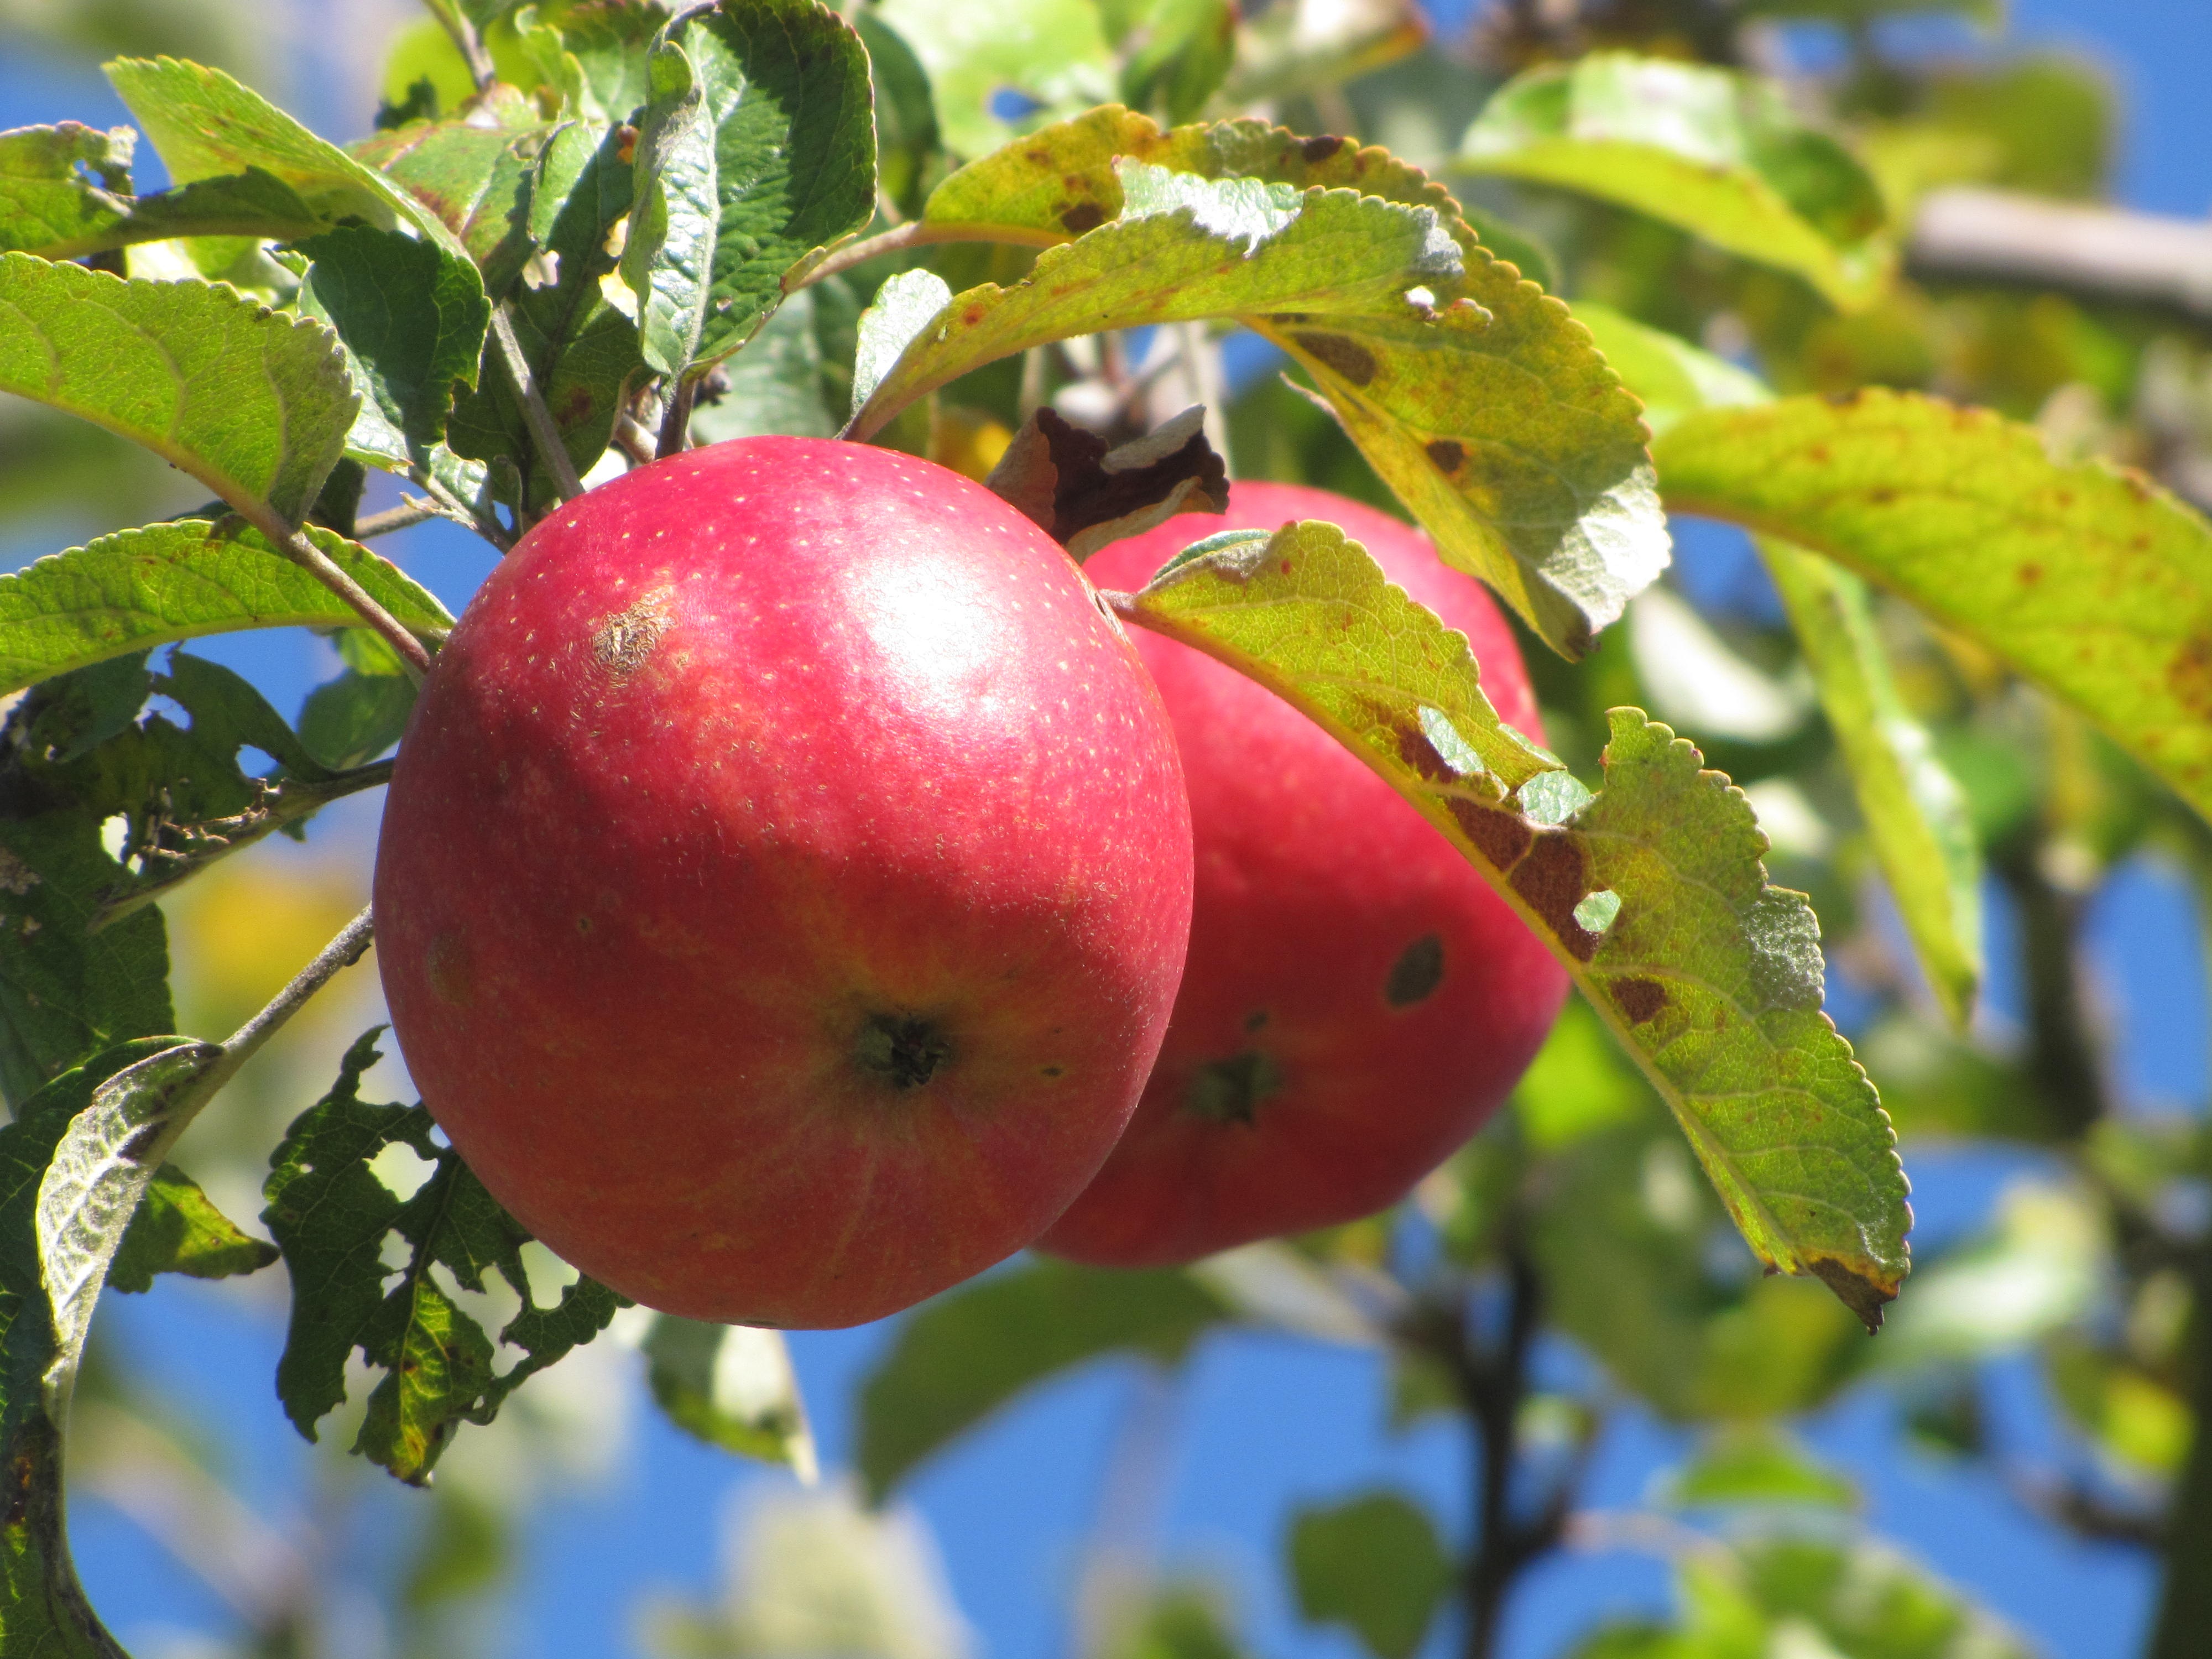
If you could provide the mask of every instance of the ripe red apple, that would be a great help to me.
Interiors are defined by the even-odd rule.
[[[1344,1222],[1387,1206],[1465,1140],[1501,1103],[1543,1042],[1569,984],[1552,955],[1440,835],[1366,766],[1285,702],[1196,650],[1136,629],[1137,647],[1168,703],[1190,792],[1197,878],[1188,959],[1164,1045],[1130,1127],[1097,1177],[1042,1241],[1043,1249],[1091,1263],[1136,1266],[1180,1262],[1251,1240]],[[1540,741],[1536,705],[1510,632],[1476,581],[1443,566],[1421,533],[1365,506],[1308,487],[1243,482],[1233,487],[1227,516],[1185,514],[1095,555],[1085,570],[1100,587],[1133,589],[1184,544],[1228,528],[1273,528],[1299,518],[1334,522],[1366,547],[1393,580],[1470,637],[1487,694],[1504,720]]]
[[[494,1196],[574,1265],[645,1304],[699,1319],[787,1327],[847,1326],[912,1304],[1030,1243],[1093,1175],[1123,1127],[1162,1037],[1188,938],[1191,859],[1187,803],[1169,720],[1127,641],[1060,546],[985,489],[921,459],[842,442],[770,438],[731,441],[651,465],[592,491],[535,527],[489,578],[436,659],[398,757],[386,810],[374,890],[380,970],[401,1050],[431,1113]]]

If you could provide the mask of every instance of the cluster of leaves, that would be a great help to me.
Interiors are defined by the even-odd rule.
[[[1979,978],[1982,860],[2037,890],[2036,838],[1930,733],[1915,616],[2039,689],[2117,775],[2123,750],[2174,793],[2139,781],[2128,824],[2088,826],[2109,860],[2159,827],[2193,851],[2211,805],[2203,713],[2211,541],[2200,517],[2135,475],[1923,393],[1966,390],[2018,413],[1999,372],[1968,386],[1877,372],[1930,302],[1898,277],[1899,207],[1948,177],[2017,181],[2028,143],[2006,91],[1952,82],[1908,94],[1856,62],[1837,106],[1869,130],[1867,162],[1728,58],[1701,64],[1613,50],[1538,65],[1498,91],[1447,160],[1545,223],[1550,247],[1382,149],[1238,116],[1253,98],[1294,108],[1418,40],[1389,7],[1320,44],[1218,0],[1016,0],[972,10],[873,0],[843,18],[811,0],[741,0],[673,13],[646,0],[437,0],[398,46],[372,137],[341,149],[226,75],[173,58],[122,59],[110,77],[168,170],[168,189],[134,195],[133,135],[66,125],[0,135],[0,387],[106,428],[170,462],[218,498],[191,518],[124,530],[0,580],[0,1079],[15,1240],[1,1252],[0,1419],[31,1498],[1,1522],[0,1638],[110,1651],[61,1545],[58,1427],[102,1281],[139,1289],[158,1271],[247,1272],[269,1259],[162,1156],[249,1035],[213,1045],[175,1038],[161,912],[149,900],[273,830],[382,777],[412,699],[411,668],[452,624],[436,600],[361,543],[363,468],[504,547],[587,480],[702,438],[750,432],[850,435],[988,471],[978,430],[1022,428],[1000,484],[1078,551],[1136,520],[1083,481],[1100,455],[1053,441],[1036,407],[1103,374],[1119,335],[1139,327],[1209,351],[1208,331],[1243,328],[1281,352],[1294,378],[1247,395],[1233,429],[1273,469],[1394,496],[1558,657],[1539,667],[1564,762],[1498,720],[1466,642],[1389,586],[1364,552],[1322,525],[1194,547],[1118,608],[1278,691],[1401,790],[1551,944],[1586,996],[1524,1088],[1514,1120],[1468,1150],[1426,1205],[1438,1255],[1417,1273],[1353,1232],[1175,1273],[1027,1266],[954,1294],[910,1321],[863,1398],[863,1477],[878,1495],[946,1440],[1046,1375],[1115,1350],[1171,1364],[1206,1330],[1239,1320],[1357,1341],[1388,1355],[1409,1416],[1445,1404],[1469,1417],[1504,1483],[1520,1454],[1528,1328],[1500,1343],[1466,1318],[1470,1285],[1499,1285],[1595,1358],[1617,1387],[1680,1419],[1765,1421],[1815,1404],[1884,1363],[1935,1374],[2026,1340],[2045,1343],[2062,1392],[2115,1448],[2143,1445],[2145,1389],[2177,1403],[2187,1355],[2169,1317],[2161,1346],[2096,1337],[2081,1321],[2093,1242],[2061,1262],[2022,1226],[1928,1273],[1880,1351],[1856,1338],[1906,1268],[1908,1211],[1889,1118],[1822,1012],[1820,929],[1805,897],[1768,881],[1769,839],[1727,777],[1632,703],[1655,690],[1605,631],[1626,616],[1632,647],[1662,618],[1668,508],[1734,520],[1762,544],[1785,629],[1833,737],[1833,810],[1861,823],[1946,1026],[1897,1067],[1923,1125],[1977,1098],[2092,1153],[2103,1217],[2143,1247],[2137,1299],[2197,1292],[2196,1260],[2154,1222],[2164,1182],[2203,1164],[2017,1076],[1960,1041]],[[588,1280],[533,1299],[525,1237],[413,1109],[357,1097],[368,1039],[276,1151],[265,1217],[293,1278],[294,1320],[279,1388],[311,1438],[357,1349],[384,1375],[356,1445],[403,1478],[616,1313]],[[1294,1523],[1289,1558],[1303,1607],[1407,1659],[1453,1583],[1473,1585],[1470,1617],[1559,1536],[1596,1395],[1551,1401],[1565,1453],[1533,1510],[1499,1500],[1462,1558],[1395,1495],[1371,1495]],[[1680,1632],[1610,1632],[1594,1650],[1701,1652],[1808,1621],[1843,1650],[1921,1651],[1844,1624],[1874,1605],[1899,1612],[1929,1652],[1942,1595],[1832,1536],[1714,1547],[1685,1569],[1693,1612]],[[660,1320],[643,1337],[656,1397],[693,1431],[732,1449],[806,1466],[812,1457],[787,1357],[774,1338]],[[149,653],[237,629],[337,629],[347,666],[289,724],[236,676],[177,651],[156,675]],[[1977,1273],[2025,1273],[2047,1293],[2009,1325],[1911,1310],[1973,1310]],[[1829,750],[1714,733],[1752,782],[1828,763]],[[1149,1614],[1172,1650],[1226,1642],[1201,1600],[1167,1596]],[[1758,345],[1765,381],[1686,343],[1723,317]],[[429,1167],[404,1196],[371,1164],[407,1147]],[[518,1310],[494,1337],[467,1309],[501,1281]],[[1825,864],[1810,861],[1831,917],[1854,913]]]

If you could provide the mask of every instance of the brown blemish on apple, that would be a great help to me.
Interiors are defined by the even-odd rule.
[[[1408,945],[1393,965],[1384,988],[1385,1001],[1394,1008],[1409,1007],[1425,1000],[1437,989],[1444,975],[1443,944],[1438,933],[1425,934]]]
[[[617,680],[628,680],[645,665],[669,627],[667,594],[649,593],[602,623],[591,637],[592,657],[599,665]]]
[[[1212,1123],[1252,1125],[1255,1121],[1257,1106],[1282,1090],[1285,1083],[1279,1068],[1271,1058],[1257,1050],[1247,1050],[1234,1056],[1200,1066],[1193,1073],[1184,1091],[1184,1109],[1197,1116]]]
[[[473,964],[464,935],[457,931],[447,931],[434,937],[425,954],[425,976],[432,992],[443,1001],[455,1007],[465,1008],[472,1005],[475,998]]]

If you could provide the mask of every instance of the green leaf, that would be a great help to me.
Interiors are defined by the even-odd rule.
[[[1772,392],[1756,376],[1721,357],[1692,346],[1674,335],[1641,324],[1607,307],[1589,301],[1577,301],[1573,312],[1630,389],[1643,402],[1644,419],[1655,436],[1667,431],[1686,415],[1705,409],[1753,405],[1771,401]]]
[[[1592,194],[1680,227],[1731,253],[1795,272],[1840,307],[1863,306],[1883,291],[1895,263],[1876,183],[1839,143],[1798,120],[1779,89],[1761,78],[1686,63],[1608,52],[1528,70],[1493,96],[1466,134],[1458,164],[1470,169]]]
[[[872,1502],[878,1502],[916,1465],[1016,1395],[1048,1376],[1113,1351],[1129,1350],[1164,1365],[1177,1363],[1204,1329],[1228,1316],[1225,1302],[1188,1275],[1176,1271],[1105,1271],[1040,1259],[976,1280],[930,1302],[903,1322],[890,1349],[860,1390],[857,1466]]]
[[[1760,546],[1848,769],[1876,856],[1932,990],[1954,1024],[1964,1026],[1982,973],[1978,848],[1964,792],[1937,757],[1932,737],[1911,713],[1899,693],[1862,584],[1848,572],[1771,540]],[[1663,433],[1700,408],[1753,407],[1772,397],[1755,377],[1677,338],[1598,307],[1583,306],[1577,311],[1632,390],[1644,398],[1654,432]]]
[[[875,134],[867,56],[849,24],[814,0],[729,0],[689,14],[653,52],[653,88],[638,141],[635,208],[623,257],[623,277],[638,298],[646,361],[670,376],[700,374],[743,346],[782,298],[785,280],[830,246],[866,226],[875,212]]]
[[[461,1422],[488,1423],[521,1382],[604,1330],[619,1304],[613,1292],[580,1278],[550,1309],[535,1306],[520,1251],[531,1236],[495,1203],[450,1147],[439,1146],[425,1110],[361,1101],[360,1078],[379,1057],[374,1030],[352,1045],[331,1091],[295,1121],[272,1157],[264,1218],[293,1276],[293,1311],[276,1386],[289,1418],[312,1441],[318,1421],[345,1397],[344,1366],[356,1348],[386,1374],[374,1388],[354,1449],[410,1484],[422,1484]],[[495,1271],[523,1305],[498,1335],[523,1356],[504,1376],[494,1371],[494,1342],[440,1284],[433,1268],[443,1268],[463,1291],[486,1291],[486,1273]],[[415,1194],[402,1200],[370,1165],[389,1146],[404,1146],[433,1169]],[[386,1294],[381,1251],[392,1233],[410,1255],[398,1284]]]
[[[1238,9],[1228,0],[1152,0],[1138,26],[1140,39],[1121,43],[1127,53],[1119,80],[1123,101],[1139,109],[1161,107],[1170,122],[1187,122],[1197,116],[1226,77],[1236,56]]]
[[[417,696],[415,684],[403,674],[350,670],[314,689],[307,696],[298,724],[299,738],[322,764],[336,771],[363,766],[380,757],[401,738]]]
[[[1097,1621],[1103,1632],[1094,1651],[1099,1659],[1243,1659],[1245,1650],[1236,1636],[1234,1623],[1220,1589],[1202,1580],[1175,1579],[1163,1584],[1147,1584],[1109,1604]]]
[[[649,1362],[648,1382],[656,1401],[675,1425],[708,1443],[749,1457],[789,1466],[809,1485],[816,1479],[817,1466],[814,1443],[786,1340],[779,1331],[708,1323],[656,1314],[641,1345]]]
[[[1763,540],[1759,546],[1785,606],[1851,778],[1877,858],[1931,989],[1955,1027],[1966,1028],[1982,974],[1979,852],[1965,793],[1938,757],[1930,732],[1911,714],[1896,685],[1863,583],[1846,571],[1778,541]]]
[[[821,438],[834,437],[846,412],[843,398],[834,398],[826,380],[829,368],[817,312],[823,283],[793,294],[769,319],[745,350],[723,369],[729,383],[712,404],[703,403],[695,410],[690,429],[697,443],[707,444],[738,437],[772,434]]]
[[[1371,558],[1331,526],[1307,523],[1170,564],[1121,614],[1217,657],[1286,698],[1344,743],[1423,812],[1553,950],[1604,1019],[1660,1090],[1747,1243],[1777,1270],[1818,1275],[1871,1326],[1906,1271],[1907,1188],[1876,1093],[1824,1013],[1818,923],[1803,896],[1768,886],[1760,860],[1767,844],[1741,793],[1701,765],[1697,750],[1632,709],[1613,710],[1602,794],[1537,781],[1559,764],[1497,720],[1465,640],[1386,582]]]
[[[8,716],[9,759],[0,779],[0,1088],[15,1108],[55,1077],[113,1044],[173,1030],[175,1023],[167,986],[168,963],[163,918],[150,907],[95,933],[88,930],[104,900],[130,877],[102,846],[101,826],[112,803],[85,800],[82,792],[52,787],[21,758],[37,740],[40,716],[70,695],[69,682],[51,682],[19,703]],[[147,680],[140,669],[131,712],[146,694]]]
[[[1137,162],[1125,162],[1124,182],[1137,185],[1139,208],[1078,240],[1042,253],[1030,276],[1010,289],[988,283],[956,296],[921,330],[855,416],[854,434],[870,436],[907,404],[981,365],[1048,341],[1118,327],[1294,307],[1304,313],[1357,315],[1404,307],[1408,288],[1456,281],[1462,272],[1459,252],[1430,208],[1410,208],[1344,191],[1297,191],[1244,179],[1213,182]]]
[[[38,1217],[41,1179],[74,1118],[89,1106],[98,1088],[127,1067],[174,1048],[176,1038],[156,1037],[111,1048],[17,1102],[15,1120],[0,1127],[0,1455],[9,1472],[11,1499],[0,1520],[0,1630],[10,1652],[54,1656],[54,1659],[128,1659],[88,1606],[69,1553],[64,1516],[61,1431],[47,1404],[44,1379],[57,1352],[53,1320],[42,1279]]]
[[[2114,1269],[2105,1216],[2087,1193],[2072,1187],[2022,1180],[2006,1190],[1988,1233],[1939,1257],[1916,1276],[1913,1297],[1900,1305],[1892,1340],[1882,1344],[1879,1363],[1898,1370],[1937,1363],[1972,1363],[2001,1353],[2017,1352],[2093,1314]]]
[[[274,1263],[280,1255],[274,1245],[245,1233],[215,1206],[196,1182],[173,1164],[158,1167],[109,1267],[106,1283],[110,1290],[132,1294],[150,1290],[154,1274],[167,1272],[200,1279],[218,1279],[251,1273]]]
[[[38,1190],[36,1223],[41,1279],[47,1294],[55,1350],[44,1379],[51,1413],[64,1421],[95,1306],[113,1260],[178,1129],[220,1080],[227,1054],[222,1045],[178,1040],[175,1045],[136,1061],[100,1084],[87,1108],[74,1116],[53,1152]]]
[[[402,470],[421,463],[446,434],[447,412],[457,386],[475,386],[491,309],[477,266],[435,244],[368,228],[348,227],[325,233],[300,245],[312,260],[300,295],[302,311],[331,324],[338,335],[362,404],[346,442],[349,453],[374,465]]]
[[[243,511],[262,507],[296,526],[337,460],[358,404],[335,337],[321,325],[271,312],[222,288],[198,283],[124,281],[105,273],[14,252],[0,257],[0,388],[83,417],[151,449]]]
[[[80,548],[47,556],[0,579],[0,695],[58,674],[167,643],[231,631],[297,625],[356,629],[362,619],[313,575],[273,550],[258,533],[236,524],[185,520],[114,533]],[[407,627],[435,635],[451,628],[453,619],[436,599],[383,558],[331,532],[311,526],[307,538]]]
[[[119,58],[102,66],[119,97],[137,118],[178,185],[258,167],[287,185],[319,218],[332,222],[352,215],[385,229],[410,222],[426,234],[459,247],[435,216],[386,177],[319,137],[278,108],[220,70],[167,58]]]
[[[978,157],[1007,143],[1026,127],[1112,98],[1117,73],[1095,0],[978,0],[955,9],[928,0],[882,0],[878,15],[911,46],[927,73],[947,145],[963,157]],[[1036,112],[1026,119],[1008,120],[997,112],[1002,99],[1009,96]]]
[[[52,126],[35,126],[0,132],[0,251],[31,251],[49,258],[74,257],[76,242],[97,235],[126,214],[131,162],[137,134],[126,126],[103,131],[72,121]]]
[[[1793,1438],[1770,1425],[1729,1425],[1715,1432],[1700,1446],[1694,1458],[1667,1481],[1663,1494],[1668,1504],[1683,1508],[1791,1505],[1848,1510],[1859,1506],[1859,1492],[1852,1480],[1816,1462]]]
[[[1133,321],[1230,313],[1281,346],[1309,373],[1365,458],[1434,538],[1445,561],[1486,580],[1559,650],[1575,657],[1667,563],[1667,538],[1635,404],[1563,307],[1492,259],[1443,188],[1382,150],[1242,121],[1161,131],[1146,118],[1109,107],[1050,129],[954,174],[929,199],[924,223],[943,233],[1036,244],[1084,240],[1048,253],[998,312],[1054,314],[1050,337]],[[1258,185],[1309,191],[1302,216],[1216,288],[1187,286],[1185,265],[1224,244],[1202,234]],[[938,328],[915,344],[910,362],[968,365],[1017,348],[990,335],[997,289],[959,295]],[[1354,285],[1378,268],[1403,228],[1395,215],[1433,221],[1438,237],[1418,261],[1370,288],[1300,288],[1302,267],[1273,250],[1331,245],[1319,263],[1338,264]],[[1130,216],[1125,178],[1145,179],[1152,211],[1189,203],[1190,223]],[[1323,225],[1314,216],[1356,191],[1355,203]],[[1219,200],[1212,207],[1191,179],[1216,181]],[[904,387],[905,363],[889,383]]]
[[[1668,1420],[1690,1422],[1757,1419],[1808,1409],[1832,1397],[1872,1356],[1860,1326],[1837,1300],[1808,1280],[1761,1275],[1753,1257],[1731,1248],[1724,1211],[1698,1178],[1694,1161],[1663,1117],[1639,1100],[1634,1119],[1587,1135],[1549,1158],[1538,1180],[1530,1243],[1547,1286],[1547,1320],[1602,1364],[1613,1382]]]
[[[2053,462],[2033,429],[1915,395],[1868,389],[1839,404],[1808,397],[1686,418],[1656,445],[1668,505],[1678,511],[1729,520],[1829,556],[1904,597],[1939,623],[1981,645],[2081,711],[2170,783],[2202,813],[2212,814],[2212,532],[2195,512],[2140,477],[2102,464]]]
[[[878,8],[859,7],[851,21],[869,57],[876,115],[878,180],[883,195],[909,218],[919,212],[930,191],[941,182],[947,166],[928,74],[909,45],[884,21]]]
[[[1376,1492],[1338,1505],[1301,1509],[1293,1518],[1289,1540],[1290,1567],[1301,1613],[1310,1623],[1342,1625],[1354,1633],[1376,1659],[1413,1659],[1455,1575],[1455,1567],[1425,1510],[1394,1492]]]
[[[510,301],[518,340],[579,474],[586,472],[605,452],[618,412],[641,365],[635,325],[609,300],[603,281],[616,269],[616,257],[606,250],[610,234],[631,208],[632,173],[621,131],[573,122],[558,131],[540,154],[530,200],[529,234],[553,280],[521,282]],[[504,365],[487,368],[478,389],[457,397],[449,419],[448,442],[457,455],[490,465],[498,493],[514,501],[513,484],[533,511],[555,499],[553,483],[540,464]]]
[[[700,349],[711,293],[719,210],[716,129],[696,66],[679,44],[669,40],[655,46],[648,61],[650,99],[643,112],[638,139],[635,204],[623,258],[623,276],[638,300],[641,347],[647,363],[665,375],[681,376]]]
[[[533,204],[533,181],[544,151],[558,130],[510,88],[496,88],[464,118],[414,125],[373,136],[352,147],[349,155],[404,191],[419,213],[432,216],[450,234],[442,241],[481,268],[483,288],[495,298],[505,298],[532,253],[529,221]]]

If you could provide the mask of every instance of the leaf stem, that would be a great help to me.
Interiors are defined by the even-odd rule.
[[[585,491],[515,333],[507,307],[503,304],[492,309],[490,327],[515,390],[535,447],[563,501],[574,501]]]
[[[363,541],[409,528],[434,518],[447,516],[443,505],[433,500],[405,500],[398,506],[356,520],[353,538]]]
[[[427,649],[416,636],[381,606],[357,582],[311,541],[302,531],[284,529],[272,514],[269,525],[257,525],[268,535],[272,528],[279,532],[272,538],[280,552],[312,574],[360,615],[393,649],[411,680],[419,686],[428,672],[430,659]]]
[[[839,247],[789,283],[787,292],[794,292],[874,258],[914,247],[953,241],[998,242],[1027,246],[1037,245],[1034,237],[994,234],[979,227],[934,227],[915,219]]]
[[[699,379],[689,374],[678,376],[670,393],[669,404],[659,431],[654,459],[666,459],[682,453],[689,447],[689,423],[699,387]]]
[[[359,961],[371,945],[374,934],[372,907],[365,906],[265,1006],[222,1044],[224,1058],[210,1075],[217,1088],[258,1052],[306,1003],[340,971]]]
[[[496,67],[471,21],[461,9],[458,0],[445,0],[430,7],[463,56],[477,92],[483,92],[493,85],[497,77]]]

